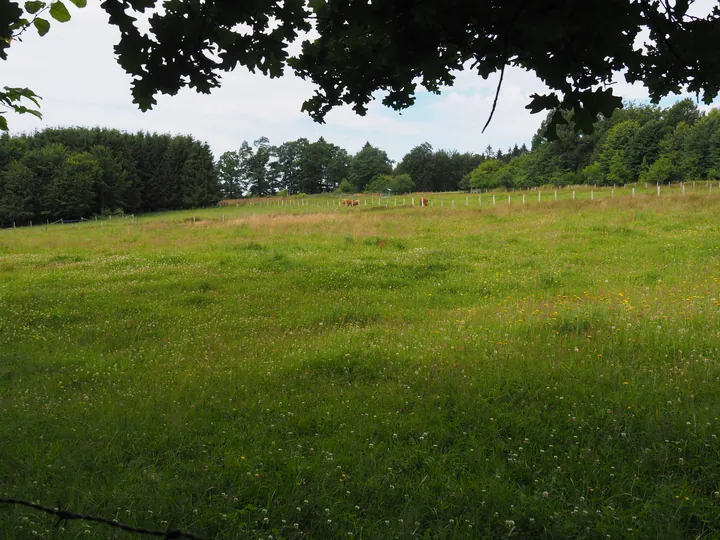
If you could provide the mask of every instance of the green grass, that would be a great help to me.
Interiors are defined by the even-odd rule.
[[[208,538],[497,538],[717,538],[720,534],[720,301],[720,200],[698,183],[698,192],[620,193],[590,201],[588,189],[573,202],[564,189],[561,199],[512,203],[465,207],[463,194],[434,195],[432,208],[321,207],[327,199],[310,197],[306,207],[238,206],[92,223],[0,230],[0,497],[17,497],[153,528],[178,527]],[[0,507],[0,538],[125,538],[100,525],[67,522],[56,528],[52,520],[27,509]]]

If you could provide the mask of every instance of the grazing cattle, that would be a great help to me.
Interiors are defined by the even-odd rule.
[[[353,207],[351,206],[359,206],[359,200],[344,199],[340,201],[343,206]]]
[[[358,200],[352,200],[351,202],[351,206],[359,206],[359,202],[361,201]]]
[[[421,206],[428,206],[428,199],[423,197],[421,199],[420,197],[420,202]]]

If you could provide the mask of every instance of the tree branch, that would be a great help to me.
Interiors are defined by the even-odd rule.
[[[498,100],[504,78],[505,69],[508,62],[509,42],[510,34],[516,22],[525,6],[525,2],[523,1],[509,23],[504,35],[502,66],[499,81],[497,86],[492,108],[489,116],[482,130],[483,134],[491,122],[496,110]]]

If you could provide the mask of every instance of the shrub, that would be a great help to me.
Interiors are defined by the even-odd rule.
[[[347,179],[343,179],[338,186],[335,191],[339,193],[349,194],[357,192],[357,188],[351,183]]]
[[[415,188],[415,183],[409,174],[402,174],[394,177],[389,183],[388,188],[392,190],[393,194],[404,194],[412,192]]]

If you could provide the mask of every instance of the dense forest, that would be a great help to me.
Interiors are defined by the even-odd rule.
[[[720,110],[714,109],[707,114],[702,113],[691,99],[684,99],[667,108],[645,105],[627,104],[612,115],[597,122],[593,134],[578,134],[573,128],[571,115],[565,115],[566,124],[557,127],[558,140],[550,141],[543,137],[548,119],[544,122],[533,139],[531,153],[515,158],[486,160],[460,183],[461,188],[522,188],[543,185],[595,184],[600,185],[624,184],[634,182],[669,183],[683,180],[710,179],[720,178]]]
[[[212,153],[207,145],[187,136],[175,136],[140,133],[131,134],[105,129],[70,128],[66,129],[48,129],[28,135],[12,136],[5,134],[0,139],[0,220],[21,222],[86,218],[97,215],[195,207],[214,204],[220,196]]]
[[[355,155],[321,138],[313,143],[304,138],[274,146],[265,136],[250,144],[244,141],[238,150],[223,153],[216,162],[208,146],[190,137],[141,133],[129,134],[113,130],[94,128],[48,129],[27,135],[0,137],[0,223],[36,221],[203,206],[214,204],[223,198],[339,192],[405,193],[411,191],[451,191],[461,189],[526,188],[543,185],[622,184],[639,181],[667,183],[686,179],[720,179],[720,111],[701,112],[692,100],[684,99],[667,108],[630,104],[596,123],[592,135],[575,132],[571,113],[564,116],[567,123],[558,127],[556,140],[548,140],[544,135],[549,116],[532,139],[531,148],[515,146],[505,152],[488,147],[480,154],[433,149],[427,142],[415,147],[395,164],[384,151],[368,143]]]
[[[386,152],[367,143],[356,155],[350,155],[346,150],[325,141],[322,137],[317,142],[311,142],[304,138],[273,147],[267,138],[262,138],[254,142],[252,147],[245,141],[238,151],[225,152],[218,160],[217,171],[224,198],[237,198],[247,193],[257,196],[271,195],[279,192],[312,194],[331,191],[338,189],[342,192],[383,192],[388,188],[395,192],[403,192],[415,189],[426,191],[446,191],[458,189],[460,181],[484,160],[487,156],[446,150],[434,151],[427,142],[415,148],[394,167]],[[504,158],[502,151],[495,153],[490,149],[492,156]],[[523,152],[515,146],[514,155],[519,155]]]

